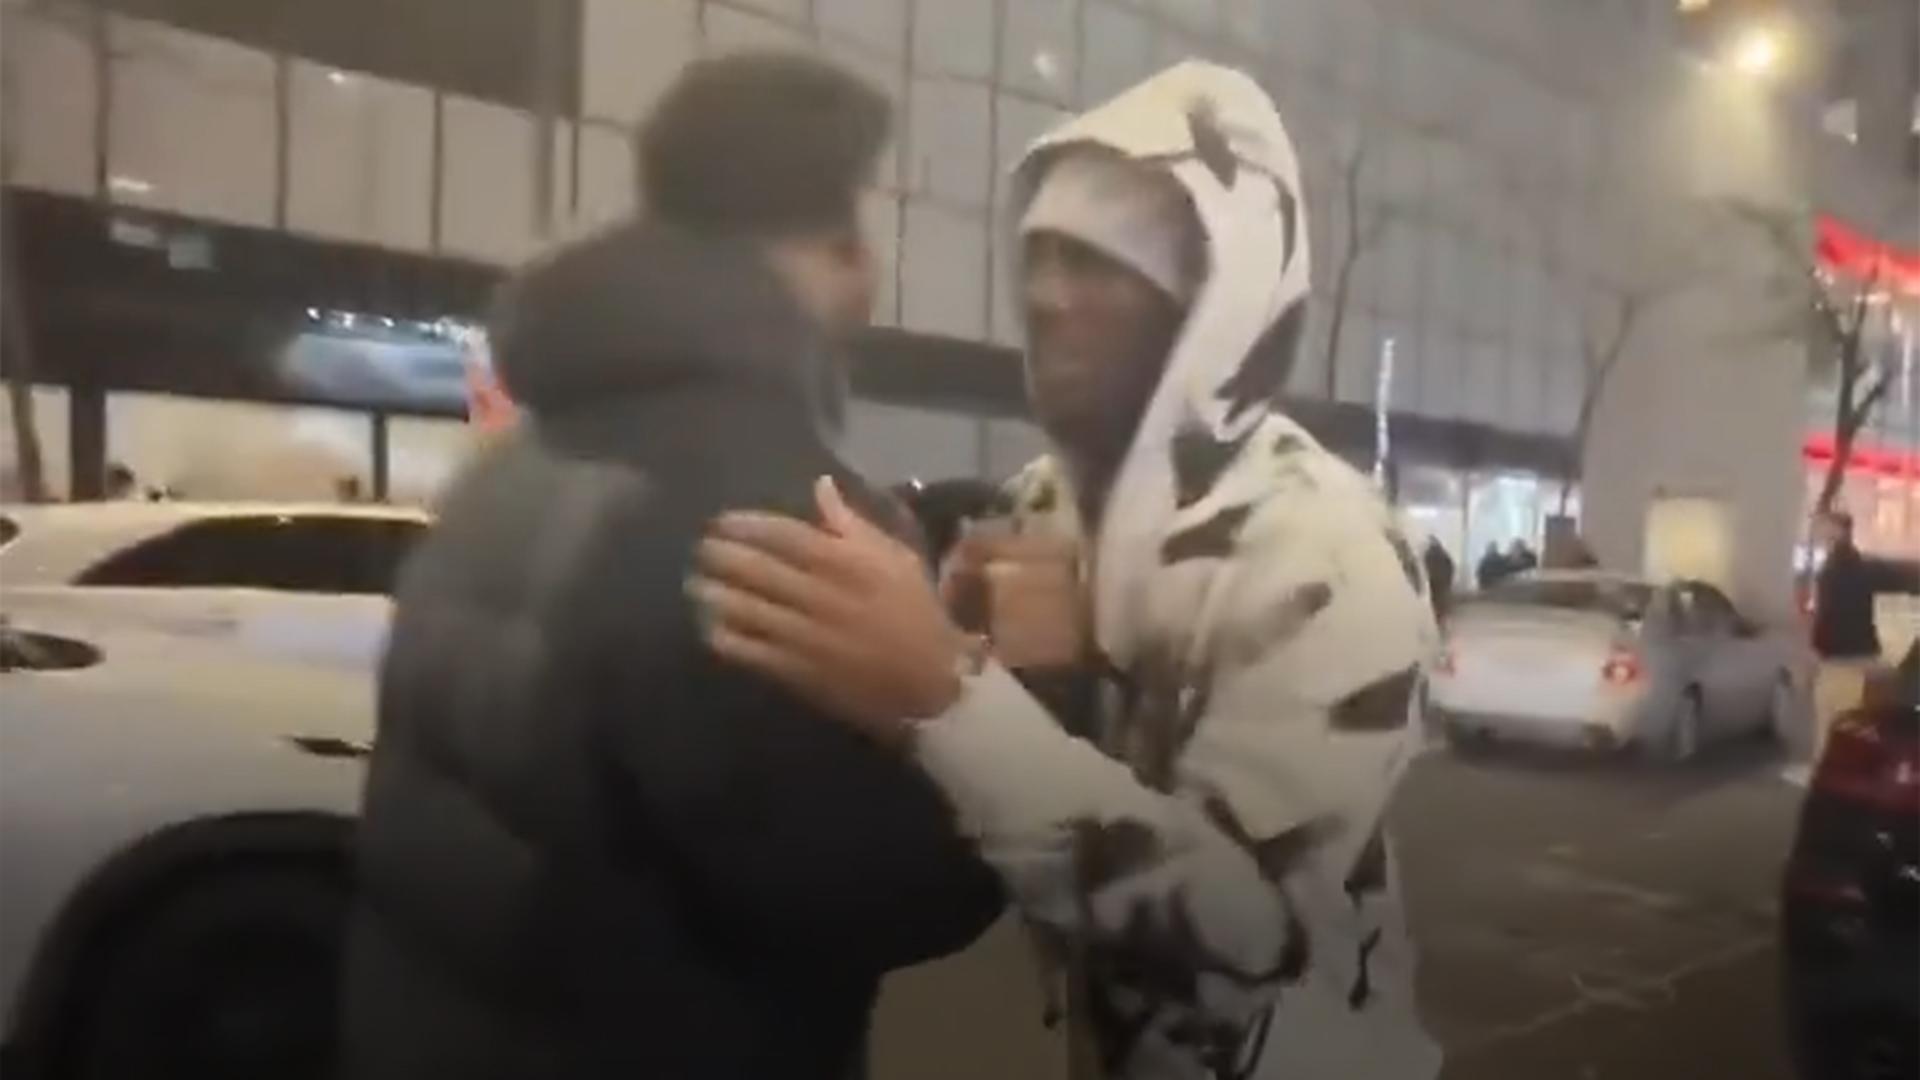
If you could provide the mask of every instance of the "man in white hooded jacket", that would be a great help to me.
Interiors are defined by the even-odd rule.
[[[819,524],[744,512],[717,521],[689,588],[706,613],[711,646],[823,705],[826,711],[906,754],[939,785],[1025,915],[1069,962],[1102,1073],[1110,1077],[1431,1080],[1440,1062],[1414,1011],[1413,968],[1382,819],[1416,741],[1412,697],[1436,636],[1418,558],[1370,484],[1272,406],[1300,347],[1309,283],[1307,230],[1294,149],[1269,98],[1243,73],[1192,61],[1170,69],[1039,140],[1015,176],[1033,404],[1056,449],[1010,485],[1020,535],[996,566],[991,543],[976,544],[997,616],[1053,622],[977,642],[955,628],[911,553],[851,512],[823,481]],[[1103,683],[1090,741],[1075,737],[1007,671],[1033,651],[1081,651]],[[1047,553],[1065,553],[1066,588],[1046,586]]]

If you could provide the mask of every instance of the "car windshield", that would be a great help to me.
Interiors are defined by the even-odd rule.
[[[1644,583],[1626,581],[1533,579],[1507,582],[1482,593],[1471,602],[1476,606],[1489,606],[1552,609],[1608,614],[1625,621],[1638,621],[1644,617],[1651,600],[1652,588]]]

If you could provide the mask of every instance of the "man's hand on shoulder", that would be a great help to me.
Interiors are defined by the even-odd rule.
[[[787,516],[748,512],[726,513],[715,522],[698,550],[698,572],[687,588],[703,618],[707,643],[719,656],[777,682],[858,731],[888,746],[905,742],[915,722],[945,713],[961,695],[960,672],[968,652],[966,637],[951,623],[917,553],[851,510],[831,479],[821,478],[815,492],[823,524],[818,526]]]

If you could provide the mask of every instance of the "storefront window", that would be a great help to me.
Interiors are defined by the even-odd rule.
[[[1437,540],[1448,552],[1463,580],[1471,568],[1467,540],[1468,522],[1465,478],[1460,474],[1444,468],[1431,466],[1407,466],[1400,472],[1400,508],[1420,540]]]
[[[1514,472],[1474,474],[1468,483],[1466,546],[1466,564],[1477,563],[1491,544],[1505,552],[1516,540],[1523,541],[1537,552],[1541,549],[1543,520],[1547,509],[1557,506],[1558,488],[1536,474]]]

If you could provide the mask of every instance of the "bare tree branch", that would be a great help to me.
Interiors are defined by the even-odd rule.
[[[1565,516],[1570,505],[1572,489],[1581,478],[1594,417],[1611,378],[1624,355],[1632,333],[1645,311],[1656,297],[1656,289],[1643,288],[1624,291],[1614,295],[1615,307],[1610,330],[1604,342],[1597,337],[1590,323],[1583,319],[1581,329],[1582,366],[1584,382],[1574,428],[1568,444],[1569,459],[1563,473],[1559,502],[1559,513]]]
[[[1354,275],[1360,259],[1380,240],[1393,217],[1390,207],[1378,206],[1373,214],[1363,214],[1361,183],[1367,154],[1367,145],[1362,141],[1343,161],[1341,167],[1344,236],[1330,297],[1329,328],[1325,353],[1324,394],[1328,400],[1336,399],[1338,387],[1338,357],[1351,297]]]

